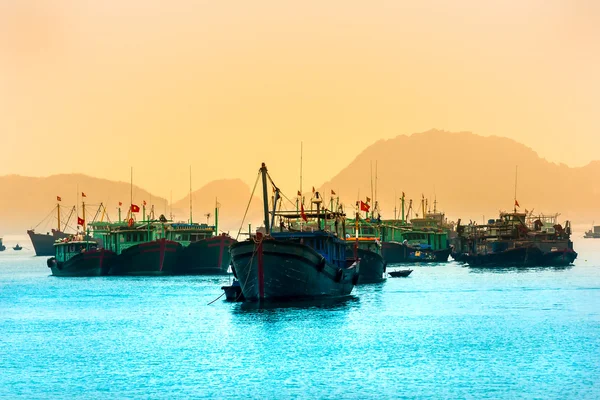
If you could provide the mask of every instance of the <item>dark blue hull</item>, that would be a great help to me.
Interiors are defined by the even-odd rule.
[[[336,297],[349,295],[358,279],[358,269],[354,266],[347,268],[338,268],[328,263],[321,255],[311,248],[302,244],[269,239],[262,241],[262,251],[258,249],[258,244],[253,240],[235,243],[230,248],[232,262],[246,301],[275,300],[282,300],[325,297]],[[260,261],[262,257],[262,268]]]
[[[396,264],[422,262],[429,262],[442,263],[447,262],[451,252],[451,248],[436,250],[427,249],[423,250],[417,249],[398,242],[382,242],[382,255],[387,264]]]
[[[358,249],[359,267],[359,275],[358,284],[373,283],[380,282],[386,279],[385,278],[386,262],[380,254],[364,249]]]

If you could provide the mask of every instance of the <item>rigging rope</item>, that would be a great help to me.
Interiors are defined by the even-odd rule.
[[[250,206],[259,180],[260,174],[260,170],[259,172],[256,179],[251,195],[245,211],[244,216],[241,223],[240,228],[236,237],[236,241],[237,241],[241,233],[242,228]]]

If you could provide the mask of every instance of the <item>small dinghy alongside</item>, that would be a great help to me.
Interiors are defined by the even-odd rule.
[[[408,277],[413,271],[412,269],[408,269],[406,270],[401,270],[391,271],[387,273],[392,277]]]

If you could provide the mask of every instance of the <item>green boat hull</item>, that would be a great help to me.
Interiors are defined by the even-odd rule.
[[[193,242],[181,250],[180,257],[178,263],[177,270],[177,274],[196,275],[226,274],[231,262],[231,256],[229,248],[236,241],[232,238],[226,235],[220,235]]]
[[[54,276],[69,277],[81,277],[102,276],[107,275],[111,267],[117,259],[116,254],[110,250],[102,249],[98,249],[76,255],[65,262],[59,262],[53,257],[47,260],[47,264]]]
[[[152,241],[137,244],[122,251],[113,267],[109,271],[109,275],[134,275],[153,276],[174,275],[177,267],[178,257],[182,247],[180,243],[164,239],[160,239]]]

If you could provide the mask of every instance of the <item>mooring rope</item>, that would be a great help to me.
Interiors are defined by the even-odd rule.
[[[212,304],[222,297],[224,294],[225,296],[225,292],[222,293],[222,294],[212,301],[207,304],[207,305],[211,305]]]

